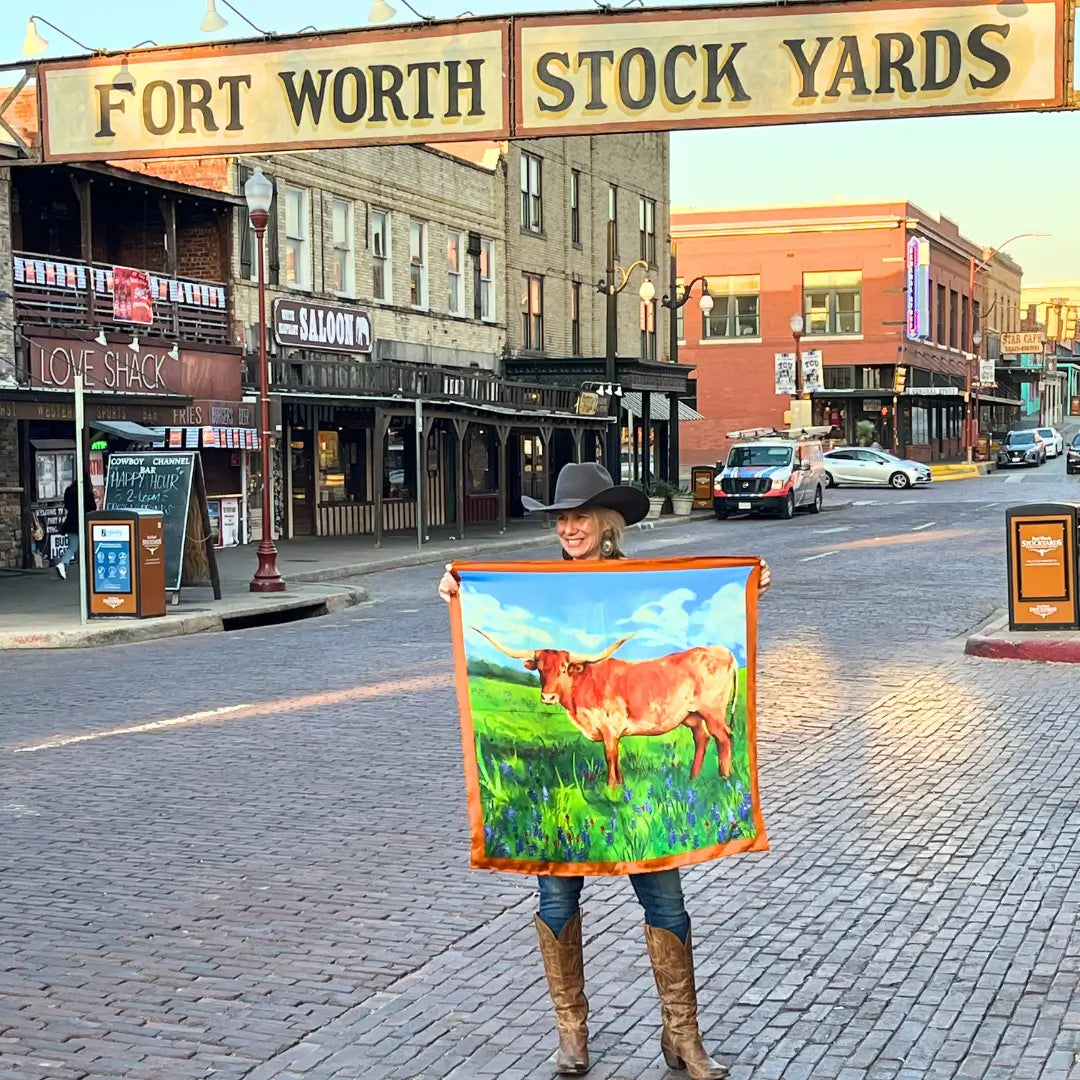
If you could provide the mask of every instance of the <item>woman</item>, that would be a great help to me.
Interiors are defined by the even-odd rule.
[[[661,1003],[662,1024],[661,1048],[668,1067],[685,1070],[692,1080],[722,1080],[729,1071],[710,1057],[703,1047],[698,1025],[690,920],[685,908],[678,869],[628,875],[644,911],[646,942]],[[584,877],[539,876],[539,911],[535,919],[541,953],[556,1017],[560,1040],[555,1069],[561,1075],[581,1075],[589,1070],[580,906]],[[547,506],[527,497],[521,498],[526,511],[557,513],[557,531],[564,559],[583,561],[624,557],[619,547],[625,527],[644,519],[650,506],[646,494],[627,486],[615,486],[608,471],[597,463],[571,463],[559,472],[553,504]],[[447,569],[440,583],[439,595],[448,602],[458,592],[459,583]],[[771,582],[768,568],[763,564],[759,592],[764,592]]]

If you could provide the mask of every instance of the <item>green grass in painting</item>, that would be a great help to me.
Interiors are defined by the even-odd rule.
[[[542,705],[537,682],[527,685],[473,672],[470,676],[470,692],[487,856],[511,859],[575,862],[641,861],[696,850],[735,839],[754,837],[746,721],[746,670],[740,669],[733,733],[732,774],[727,780],[720,775],[715,742],[711,740],[700,777],[689,779],[694,749],[692,733],[684,726],[662,735],[623,738],[620,757],[625,785],[609,789],[603,744],[591,742],[572,725],[563,707]]]

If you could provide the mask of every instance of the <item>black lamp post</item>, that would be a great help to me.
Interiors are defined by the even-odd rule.
[[[274,192],[271,182],[257,166],[244,188],[251,224],[256,234],[257,262],[259,362],[259,375],[262,477],[262,533],[258,551],[258,568],[250,584],[250,591],[260,593],[285,591],[286,585],[277,568],[277,550],[273,540],[271,438],[270,424],[266,337],[266,290],[264,256],[264,239]]]
[[[677,312],[689,302],[695,285],[701,283],[700,310],[706,318],[714,308],[714,301],[710,293],[707,278],[700,276],[695,278],[680,291],[678,286],[677,265],[677,246],[673,241],[670,246],[669,263],[669,293],[661,299],[661,305],[669,311],[669,359],[674,364],[678,363],[679,338]],[[669,405],[668,464],[668,480],[677,485],[679,481],[679,428],[678,405],[677,401],[672,409]]]
[[[608,228],[607,261],[606,278],[597,283],[597,291],[606,296],[606,328],[605,381],[613,387],[618,383],[617,368],[617,295],[627,287],[632,272],[639,267],[648,269],[646,260],[637,260],[625,269],[615,264],[615,222],[611,221]],[[615,422],[608,425],[605,454],[607,467],[616,483],[621,483],[621,430],[620,407],[615,404]],[[650,302],[655,296],[655,287],[647,276],[638,291],[642,302]],[[609,416],[612,404],[618,400],[614,393],[609,400]]]

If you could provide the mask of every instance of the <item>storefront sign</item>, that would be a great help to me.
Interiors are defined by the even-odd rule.
[[[882,3],[800,4],[746,13],[737,6],[467,20],[229,44],[141,50],[125,56],[135,88],[118,89],[119,56],[98,56],[37,64],[42,153],[46,161],[145,158],[278,151],[385,143],[457,141],[581,133],[800,123],[808,121],[1060,108],[1066,106],[1066,0],[1029,0],[1025,4],[899,0]]]
[[[507,80],[508,22],[455,22],[451,23],[202,47],[142,50],[125,56],[136,89],[123,91],[112,84],[119,60],[102,56],[40,65],[43,148],[46,161],[188,156],[215,152],[234,153],[367,144],[503,138],[508,134]]]
[[[172,407],[131,403],[122,404],[89,400],[86,405],[86,416],[89,421],[127,421],[150,427],[168,426],[174,411]],[[74,422],[75,416],[71,396],[57,394],[58,400],[47,401],[28,399],[0,401],[0,419],[55,421]]]
[[[1043,338],[1041,332],[1006,332],[1001,334],[1000,348],[1003,355],[1018,355],[1024,353],[1042,353],[1044,346]]]
[[[341,306],[311,303],[278,297],[273,304],[273,333],[275,341],[282,346],[342,353],[371,354],[373,341],[371,317],[367,311]]]
[[[734,7],[705,11],[698,9],[521,18],[516,24],[516,136],[526,137],[587,132],[781,124],[823,120],[991,111],[1008,108],[1042,108],[1065,102],[1064,4],[1052,0],[1011,7],[989,3],[800,4],[747,14]]]
[[[257,424],[256,419],[257,405],[253,403],[218,401],[194,401],[190,405],[173,409],[168,427],[188,427],[255,428]]]
[[[164,394],[181,392],[180,360],[172,358],[167,347],[144,347],[135,352],[126,344],[100,345],[93,341],[41,338],[31,338],[29,351],[32,386],[44,388],[73,388],[75,370],[83,371],[86,391],[102,390],[130,394],[135,393]]]
[[[796,358],[794,353],[775,353],[774,357],[775,373],[775,394],[783,396],[793,396],[796,392]]]
[[[822,354],[820,350],[809,350],[802,353],[802,377],[803,385],[802,389],[804,393],[812,393],[821,391],[823,387]]]
[[[118,321],[146,325],[153,324],[153,311],[150,275],[147,271],[123,267],[114,267],[112,274],[113,294],[113,317]]]
[[[959,396],[962,392],[957,386],[908,386],[904,392],[905,395],[920,396]]]
[[[917,237],[912,237],[908,240],[906,257],[907,277],[906,296],[907,336],[911,341],[930,336],[930,283],[929,279],[930,257],[930,246],[927,240]]]
[[[994,359],[981,358],[979,362],[979,381],[981,386],[993,386],[996,382],[996,364]]]

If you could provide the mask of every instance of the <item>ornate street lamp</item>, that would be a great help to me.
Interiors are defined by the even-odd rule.
[[[802,368],[801,339],[804,331],[804,318],[802,314],[797,313],[791,316],[790,325],[794,341],[796,364],[795,369],[796,397],[800,399],[808,399],[809,395],[805,390]]]
[[[262,535],[258,550],[258,568],[250,584],[250,591],[260,593],[285,591],[286,585],[277,568],[277,550],[273,540],[271,442],[266,334],[266,292],[264,250],[264,240],[274,193],[271,182],[257,166],[243,188],[250,220],[256,238],[257,260],[259,370],[262,477]]]

